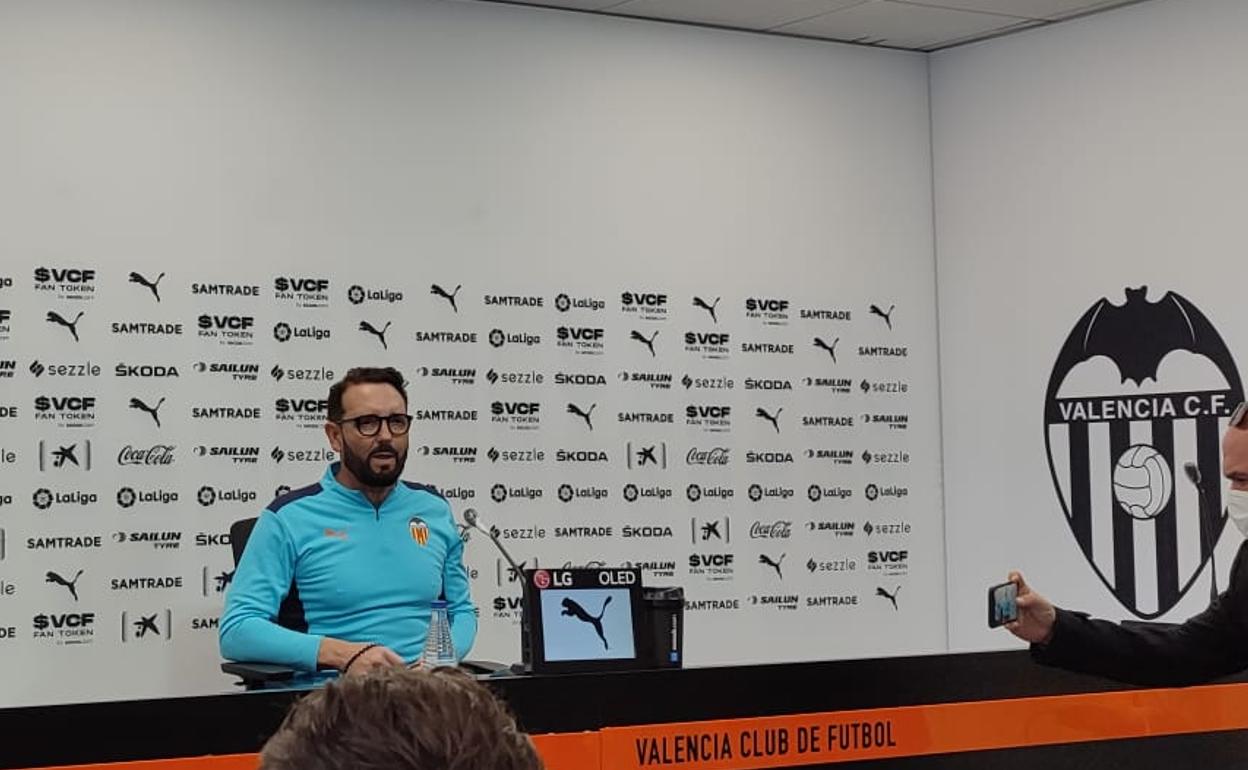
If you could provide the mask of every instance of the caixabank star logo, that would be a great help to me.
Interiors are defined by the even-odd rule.
[[[1076,543],[1101,580],[1125,608],[1140,618],[1156,618],[1174,607],[1202,573],[1225,523],[1220,484],[1206,484],[1204,514],[1196,488],[1179,482],[1177,471],[1191,461],[1205,479],[1220,479],[1220,435],[1232,410],[1244,397],[1240,374],[1224,341],[1205,315],[1186,298],[1169,291],[1156,302],[1149,301],[1147,287],[1125,289],[1126,302],[1119,306],[1102,297],[1083,314],[1063,344],[1048,383],[1045,406],[1045,442],[1052,479]]]

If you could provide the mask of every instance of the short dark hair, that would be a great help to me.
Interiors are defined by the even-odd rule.
[[[397,668],[338,679],[298,701],[261,752],[260,770],[542,770],[543,765],[527,735],[521,732],[503,705],[487,688],[456,668],[439,668],[430,672]]]
[[[343,416],[343,397],[346,390],[350,385],[369,383],[388,384],[395,388],[403,398],[405,405],[408,401],[403,374],[393,367],[356,367],[348,370],[342,379],[332,385],[329,390],[327,416],[330,421],[340,421]]]

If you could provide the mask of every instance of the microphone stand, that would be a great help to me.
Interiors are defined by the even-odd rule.
[[[1210,549],[1211,592],[1210,597],[1211,602],[1218,597],[1216,569],[1216,542],[1213,534],[1210,530],[1211,526],[1210,520],[1212,511],[1202,481],[1202,477],[1197,466],[1190,462],[1185,464],[1184,469],[1187,476],[1198,492],[1198,508],[1202,534]]]

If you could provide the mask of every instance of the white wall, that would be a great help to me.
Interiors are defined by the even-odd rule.
[[[1248,105],[1240,96],[1248,82],[1248,50],[1242,45],[1248,6],[1236,0],[1156,0],[1077,21],[937,54],[932,59],[932,89],[951,642],[955,650],[1009,646],[1009,637],[984,628],[984,588],[1015,565],[1056,602],[1113,618],[1130,617],[1091,570],[1068,530],[1046,465],[1043,420],[1044,391],[1060,346],[1083,312],[1103,296],[1121,305],[1124,287],[1148,285],[1154,301],[1170,289],[1188,298],[1210,318],[1234,354],[1243,355],[1248,344],[1248,308],[1243,304],[1244,184],[1248,171]],[[1182,619],[1202,608],[1208,600],[1208,578],[1203,576],[1165,620]],[[1228,526],[1217,553],[1222,585],[1240,536]],[[1177,491],[1190,496],[1183,479]]]
[[[28,503],[36,485],[70,486],[35,469],[34,446],[47,433],[24,416],[3,435],[20,460],[0,470],[0,489],[16,501],[4,515],[10,551],[0,576],[17,583],[17,594],[0,596],[0,624],[20,630],[0,659],[1,705],[207,692],[228,687],[216,669],[215,633],[189,633],[189,619],[219,613],[219,599],[189,588],[182,594],[114,595],[107,578],[181,570],[196,587],[200,568],[227,569],[225,549],[161,558],[111,546],[87,560],[89,589],[77,605],[42,572],[80,568],[75,554],[26,552],[30,534],[143,528],[218,529],[256,507],[201,510],[189,501],[203,482],[249,485],[264,496],[275,482],[306,483],[318,470],[256,469],[230,474],[188,452],[198,442],[319,445],[318,435],[278,426],[203,426],[185,415],[200,398],[267,404],[290,383],[235,390],[185,373],[169,395],[176,414],[159,433],[124,407],[136,386],[107,374],[116,360],[180,364],[232,355],[263,364],[344,366],[377,355],[344,298],[349,283],[399,288],[407,298],[388,359],[410,371],[419,364],[552,369],[569,364],[556,354],[432,359],[411,332],[451,324],[429,282],[463,283],[474,304],[457,322],[484,335],[498,319],[552,336],[555,313],[483,316],[484,293],[587,293],[608,299],[612,353],[603,371],[638,365],[614,300],[622,290],[663,290],[673,298],[669,337],[705,324],[690,295],[722,295],[736,336],[788,338],[798,348],[792,364],[733,362],[722,374],[820,376],[827,359],[810,345],[810,323],[772,332],[743,323],[746,296],[782,296],[801,306],[853,308],[837,372],[909,381],[910,395],[893,401],[796,393],[787,412],[909,412],[912,430],[899,436],[878,427],[845,437],[815,431],[786,441],[912,452],[909,469],[831,472],[804,465],[792,479],[800,498],[784,506],[725,511],[740,518],[795,519],[788,565],[847,555],[863,565],[868,548],[910,546],[910,568],[898,612],[874,594],[877,576],[789,576],[799,594],[859,594],[860,610],[813,615],[754,612],[691,618],[687,641],[690,664],[939,651],[944,645],[934,282],[926,63],[923,56],[502,6],[411,1],[261,2],[34,0],[0,5],[0,274],[16,278],[3,302],[15,312],[11,350],[23,376],[4,387],[21,406],[54,387],[23,374],[30,358],[94,359],[106,368],[101,381],[54,389],[100,395],[99,468],[83,481],[103,502],[89,510],[37,512]],[[79,348],[42,319],[50,303],[31,291],[33,267],[96,267],[100,288]],[[734,587],[709,587],[684,575],[690,510],[674,506],[670,516],[682,540],[627,558],[674,558],[693,598],[767,591],[755,544],[738,541],[740,579]],[[861,488],[872,480],[910,486],[909,501],[823,512],[800,499],[809,481]],[[100,611],[97,641],[87,649],[60,648],[31,639],[32,615],[90,608]],[[192,337],[197,313],[226,309],[255,315],[260,334],[254,350],[227,351]],[[180,631],[162,652],[121,644],[118,610],[172,607]],[[808,540],[800,527],[815,518],[912,520],[911,538]],[[335,305],[321,317],[271,301],[272,277],[288,273],[331,277]],[[113,463],[120,444],[173,441],[185,452],[170,475],[148,477]],[[189,508],[127,513],[110,504],[122,482],[179,489]],[[175,346],[121,340],[107,332],[108,320],[181,320],[192,331]],[[327,321],[335,334],[325,347],[277,348],[267,330],[286,319]],[[480,501],[497,475],[489,469],[422,468],[414,455],[412,477],[475,488]],[[215,301],[190,296],[192,281],[260,284],[266,299]],[[515,628],[483,622],[478,656],[515,659]],[[735,392],[737,451],[770,438],[754,429],[754,395]],[[484,576],[473,588],[487,618],[495,558],[478,539],[468,557]],[[905,363],[856,361],[855,344],[907,344]],[[481,386],[470,399],[417,382],[420,398],[487,409],[491,394]],[[132,270],[169,273],[159,307],[125,277]],[[687,446],[712,440],[675,429],[673,487],[683,491]],[[548,544],[542,558],[594,557],[624,546]],[[718,372],[671,346],[662,365],[677,374]],[[866,311],[875,302],[897,305],[894,335]],[[549,423],[561,427],[563,393],[541,391]],[[652,403],[680,414],[689,396],[675,391]],[[554,426],[540,442],[551,452],[570,436]],[[624,451],[622,432],[603,439],[617,464]],[[482,446],[508,439],[483,428],[472,438]],[[555,514],[534,507],[504,524]],[[543,479],[549,501],[559,473],[548,467]],[[638,398],[621,392],[607,414]],[[436,438],[452,444],[464,436],[449,429]],[[751,480],[738,465],[733,482]],[[316,384],[297,395],[321,396]]]

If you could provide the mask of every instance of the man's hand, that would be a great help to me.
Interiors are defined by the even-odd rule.
[[[318,666],[342,670],[359,651],[365,648],[368,644],[348,642],[327,637],[322,639],[318,653]],[[375,646],[363,653],[351,663],[348,671],[342,672],[354,675],[371,671],[379,668],[398,667],[405,665],[402,658],[385,646]]]
[[[1030,643],[1046,644],[1051,640],[1056,620],[1056,609],[1049,601],[1029,587],[1020,572],[1011,571],[1008,580],[1018,585],[1017,600],[1019,615],[1018,620],[1006,624],[1005,628],[1019,638]]]

